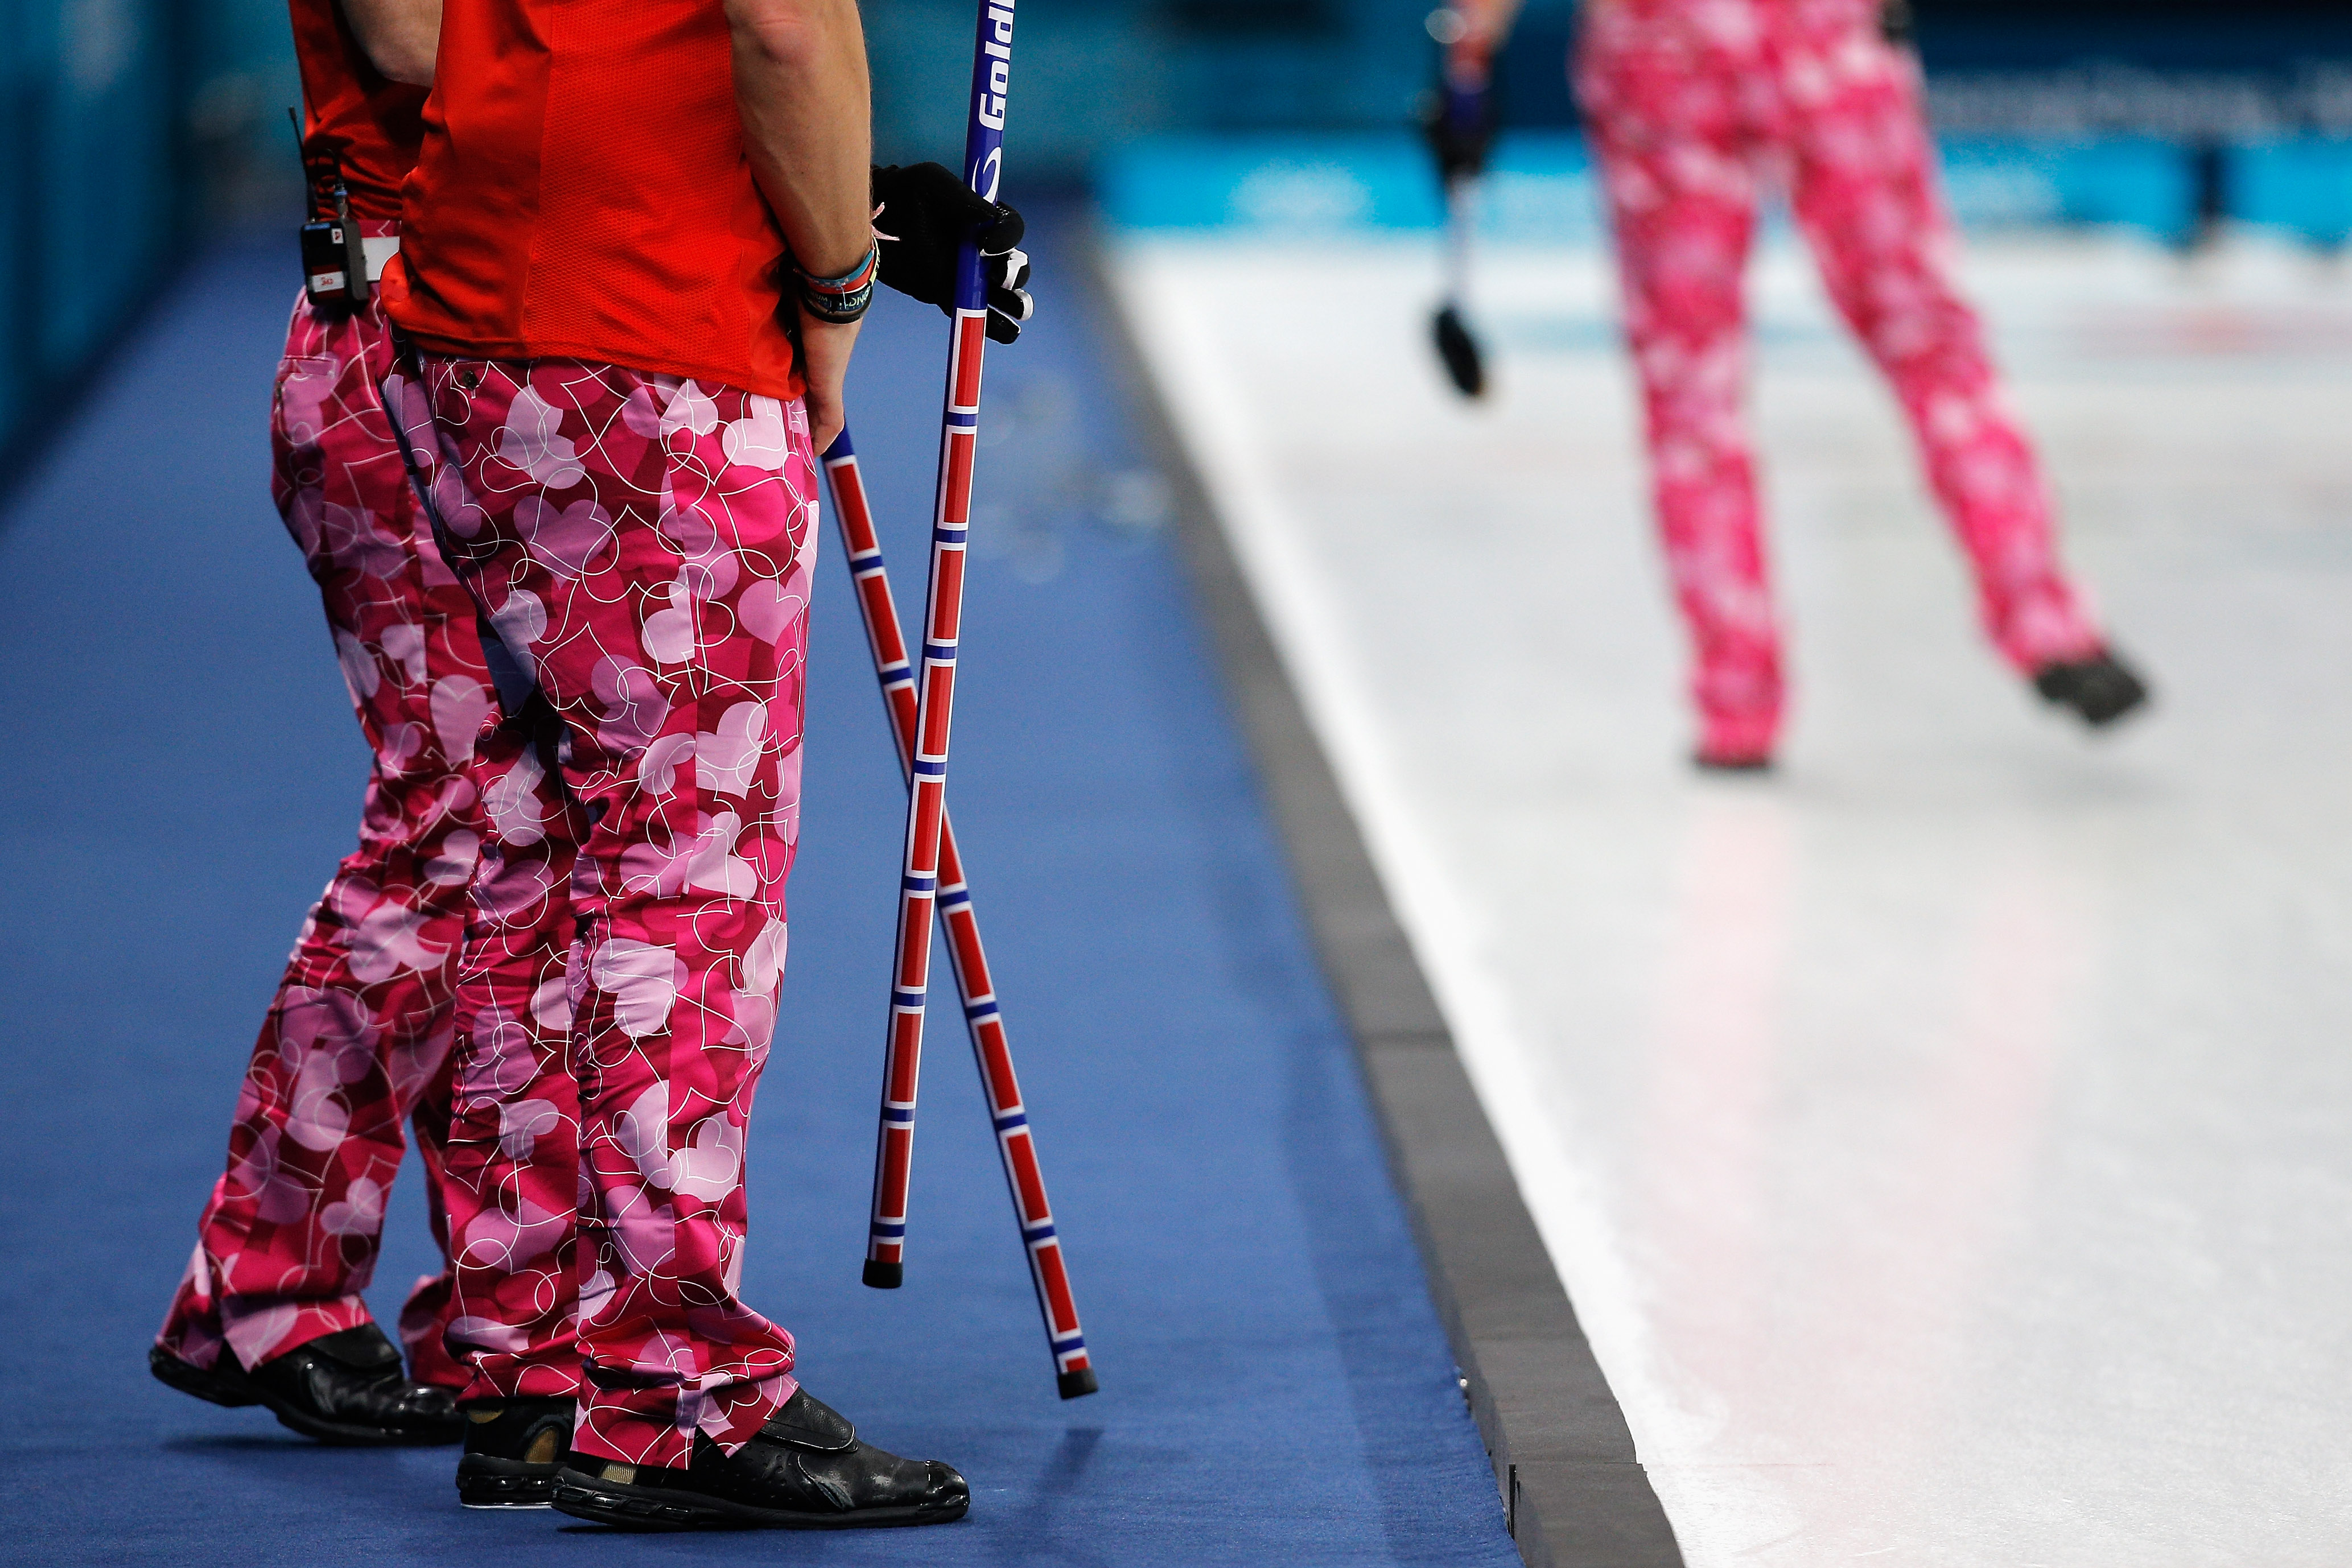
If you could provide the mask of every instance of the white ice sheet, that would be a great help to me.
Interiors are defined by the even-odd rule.
[[[1118,251],[1124,303],[1213,487],[1280,645],[1349,792],[1692,1563],[2336,1568],[2352,1562],[2352,284],[2342,267],[2250,240],[2193,264],[2125,240],[2012,240],[1978,249],[1970,271],[2063,497],[2073,555],[2160,695],[2145,722],[2094,740],[2037,707],[1977,638],[1957,555],[1925,500],[1888,396],[1832,324],[1801,257],[1776,252],[1759,267],[1758,419],[1794,654],[1795,717],[1778,777],[1705,780],[1687,769],[1680,647],[1654,554],[1605,260],[1592,251],[1489,255],[1477,303],[1500,383],[1493,406],[1466,410],[1443,388],[1424,341],[1434,246],[1330,240],[1295,248],[1129,239]]]

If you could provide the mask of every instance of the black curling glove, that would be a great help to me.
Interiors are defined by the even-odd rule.
[[[880,279],[886,286],[952,314],[956,254],[964,236],[977,230],[988,302],[987,336],[998,343],[1013,343],[1033,311],[1033,300],[1024,288],[1030,271],[1028,257],[1017,246],[1025,231],[1021,214],[1008,205],[985,200],[968,189],[954,173],[934,162],[909,166],[878,166],[872,171],[872,196],[877,209],[873,223],[880,250]]]

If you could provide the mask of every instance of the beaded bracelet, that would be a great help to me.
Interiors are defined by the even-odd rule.
[[[879,246],[877,241],[855,267],[835,277],[814,277],[803,271],[799,276],[801,302],[804,309],[818,319],[837,325],[857,321],[869,307],[879,270]]]

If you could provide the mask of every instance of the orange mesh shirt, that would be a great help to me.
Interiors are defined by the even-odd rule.
[[[331,157],[340,165],[355,218],[394,222],[401,217],[401,188],[418,155],[425,89],[392,81],[374,69],[335,0],[289,0],[291,22],[306,110],[302,145],[306,162],[318,166]]]
[[[397,326],[427,350],[496,359],[572,358],[695,378],[786,399],[800,394],[770,275],[786,247],[746,159],[734,95],[730,34],[720,0],[446,0],[434,90],[425,110],[423,151],[406,185],[402,248],[382,279],[386,306]]]

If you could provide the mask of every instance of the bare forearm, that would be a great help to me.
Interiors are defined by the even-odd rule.
[[[1465,64],[1473,64],[1482,71],[1507,41],[1524,0],[1452,0],[1451,6],[1465,26],[1462,37],[1454,47],[1454,57]]]
[[[344,15],[361,46],[377,69],[389,79],[417,86],[432,85],[443,0],[341,0]]]
[[[870,246],[870,106],[866,60],[856,0],[726,0],[732,37],[737,100],[753,174],[801,267],[815,276],[835,276],[855,266]]]

